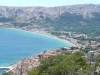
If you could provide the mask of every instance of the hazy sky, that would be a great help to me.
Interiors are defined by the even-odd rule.
[[[82,4],[100,4],[100,0],[0,0],[0,5],[7,6],[42,6],[47,7],[60,6],[69,5]]]

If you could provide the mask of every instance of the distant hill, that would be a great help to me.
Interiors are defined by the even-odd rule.
[[[57,17],[62,14],[66,12],[68,12],[72,14],[74,14],[74,13],[78,15],[81,15],[86,18],[86,17],[93,18],[94,17],[93,13],[96,12],[96,13],[100,13],[100,5],[88,4],[84,4],[82,5],[78,5],[66,6],[52,7],[12,7],[4,6],[0,6],[0,17],[10,17],[14,16],[23,17],[32,18],[30,17],[35,17],[39,18],[41,16],[46,17],[50,16],[48,17]]]
[[[67,6],[51,7],[12,7],[4,6],[0,6],[0,22],[10,22],[15,26],[23,27],[26,26],[31,25],[29,26],[34,25],[38,25],[44,27],[48,30],[50,31],[55,30],[57,31],[62,30],[77,32],[88,34],[89,33],[99,35],[100,33],[100,29],[99,31],[100,25],[100,5],[88,4],[84,4],[80,5],[73,5]],[[50,28],[51,27],[53,28]]]

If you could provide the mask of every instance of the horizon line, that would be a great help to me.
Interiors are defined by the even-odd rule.
[[[1,6],[4,7],[57,7],[68,6],[81,5],[100,5],[100,4],[86,3],[88,4],[76,4],[68,5],[64,5],[52,6],[28,6],[30,5],[24,6],[14,6],[4,5],[0,5],[1,8]]]

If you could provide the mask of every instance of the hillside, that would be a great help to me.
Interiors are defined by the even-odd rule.
[[[14,16],[23,17],[32,18],[30,17],[35,17],[39,18],[39,16],[50,17],[57,17],[63,13],[68,12],[72,14],[75,13],[78,15],[82,15],[84,17],[91,17],[89,18],[93,17],[91,18],[95,17],[93,15],[93,13],[97,12],[95,13],[100,13],[100,5],[86,4],[82,5],[78,5],[66,6],[52,7],[14,7],[0,6],[0,17],[10,17]]]
[[[75,5],[67,6],[51,7],[14,7],[0,6],[0,20],[1,24],[3,22],[11,22],[7,25],[10,25],[18,28],[21,27],[26,27],[30,26],[30,28],[34,28],[34,25],[39,25],[37,26],[42,27],[49,31],[63,31],[61,30],[69,31],[78,32],[87,34],[89,33],[95,35],[100,35],[100,29],[99,31],[100,23],[99,25],[100,16],[99,18],[100,14],[100,5],[88,4],[85,4],[81,5]]]

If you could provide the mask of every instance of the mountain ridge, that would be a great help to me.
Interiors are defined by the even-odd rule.
[[[41,6],[37,7],[12,7],[8,6],[10,7],[6,6],[0,6],[0,17],[13,17],[11,16],[25,17],[30,18],[35,16],[38,17],[38,15],[43,15],[45,17],[49,16],[49,17],[53,16],[51,17],[57,17],[62,14],[66,12],[68,12],[72,14],[75,13],[78,15],[81,15],[85,18],[90,17],[88,18],[93,18],[94,17],[92,13],[96,12],[99,13],[100,13],[100,5],[98,4],[99,5],[89,4],[78,4],[80,5],[75,5],[65,6],[51,7],[39,7]]]
[[[41,28],[47,31],[51,31],[49,32],[56,31],[68,31],[80,33],[92,35],[98,35],[96,36],[100,35],[100,5],[88,4],[85,4],[81,5],[66,6],[56,7],[21,7],[23,8],[19,7],[0,7],[0,20],[1,26],[3,26],[19,28],[29,29],[29,30],[33,28],[34,29],[36,28],[41,30]]]

